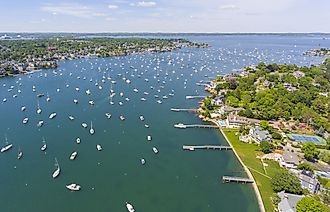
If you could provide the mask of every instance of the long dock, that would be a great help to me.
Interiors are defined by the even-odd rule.
[[[232,176],[223,176],[222,179],[223,182],[226,183],[232,182],[241,183],[254,183],[254,180],[249,178],[238,177]]]
[[[174,127],[177,128],[183,129],[190,128],[218,128],[218,126],[214,125],[210,125],[196,124],[192,124],[188,125],[180,123],[179,124],[175,124]]]
[[[213,145],[184,145],[183,148],[183,150],[187,150],[194,151],[196,149],[202,149],[219,150],[229,150],[233,149],[229,146],[225,146]]]
[[[186,96],[186,99],[197,99],[204,98],[207,96]]]
[[[171,111],[176,112],[197,112],[197,109],[187,109],[175,108],[171,108]]]

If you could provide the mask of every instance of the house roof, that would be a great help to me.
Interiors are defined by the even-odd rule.
[[[267,130],[262,130],[260,127],[256,126],[258,127],[254,127],[253,130],[253,135],[254,137],[257,136],[261,139],[259,140],[269,140],[267,139],[271,138],[271,136]]]
[[[283,191],[281,192],[279,192],[278,195],[280,197],[281,201],[278,205],[278,207],[280,212],[294,212],[296,211],[295,208],[297,204],[303,197],[302,195],[298,195],[294,194],[286,193]]]

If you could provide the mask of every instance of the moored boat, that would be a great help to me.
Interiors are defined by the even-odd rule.
[[[77,184],[73,183],[71,184],[66,185],[66,188],[70,190],[71,191],[79,191],[81,188],[81,186]]]
[[[135,209],[134,208],[130,203],[126,202],[126,207],[129,212],[135,212]]]

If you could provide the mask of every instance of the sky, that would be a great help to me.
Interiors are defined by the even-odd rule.
[[[330,0],[143,0],[65,0],[0,0],[0,32],[7,32],[204,32],[208,33],[281,32],[330,32]]]

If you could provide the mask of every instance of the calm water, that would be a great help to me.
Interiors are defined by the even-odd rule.
[[[186,100],[185,95],[205,95],[204,89],[195,83],[234,70],[260,61],[290,63],[305,65],[320,63],[324,58],[302,56],[303,51],[320,46],[330,48],[330,40],[322,37],[305,35],[296,36],[272,35],[233,35],[191,36],[187,39],[209,43],[213,47],[206,49],[182,49],[176,52],[157,54],[145,54],[99,59],[85,59],[61,62],[59,68],[52,70],[45,70],[28,75],[0,79],[0,118],[0,144],[5,146],[5,136],[14,147],[7,152],[0,154],[0,176],[1,188],[0,195],[1,211],[126,211],[125,201],[132,203],[137,211],[152,212],[152,211],[165,212],[259,211],[251,185],[221,184],[221,175],[245,176],[243,170],[231,151],[204,151],[186,152],[181,149],[183,144],[226,144],[222,136],[217,130],[207,129],[193,129],[179,130],[172,126],[177,123],[202,123],[195,114],[187,113],[177,113],[169,111],[171,107],[192,108],[198,105],[198,100]],[[82,186],[81,192],[69,192],[64,185],[74,182]],[[54,180],[51,175],[55,169],[55,156],[60,164],[62,174]],[[73,151],[79,152],[76,160],[70,162],[69,157]],[[116,94],[112,99],[113,105],[109,104],[110,89],[114,90]],[[46,102],[46,96],[37,99],[39,92],[50,96],[51,102]],[[40,150],[44,137],[47,144],[46,153]],[[19,147],[24,154],[20,161],[16,159]],[[89,128],[92,120],[95,135],[89,135]],[[57,112],[57,117],[51,120],[47,117],[53,112]],[[46,123],[40,129],[36,125],[40,119]],[[24,125],[21,121],[26,117],[30,118],[28,124]],[[41,115],[36,113],[38,102],[42,111]],[[103,151],[96,151],[96,144],[102,145]],[[155,145],[160,153],[154,154],[152,150]],[[147,164],[141,165],[140,158],[145,158]],[[109,120],[105,115],[106,111],[113,115]],[[94,107],[88,104],[89,99],[95,101]],[[88,124],[87,130],[81,126],[84,121]],[[126,117],[125,122],[119,119],[120,114]],[[74,142],[77,137],[81,138],[81,144]],[[128,78],[132,82],[128,85],[123,78]],[[139,118],[140,114],[146,118],[143,123]],[[91,96],[84,93],[87,89],[91,90]],[[152,141],[147,141],[147,135],[152,135]],[[74,104],[72,99],[77,99],[80,104]],[[26,111],[21,112],[21,106],[26,106]],[[68,120],[70,115],[76,118],[72,121]],[[31,91],[34,85],[37,92]],[[8,102],[1,102],[5,97]],[[162,105],[156,102],[161,99]]]

